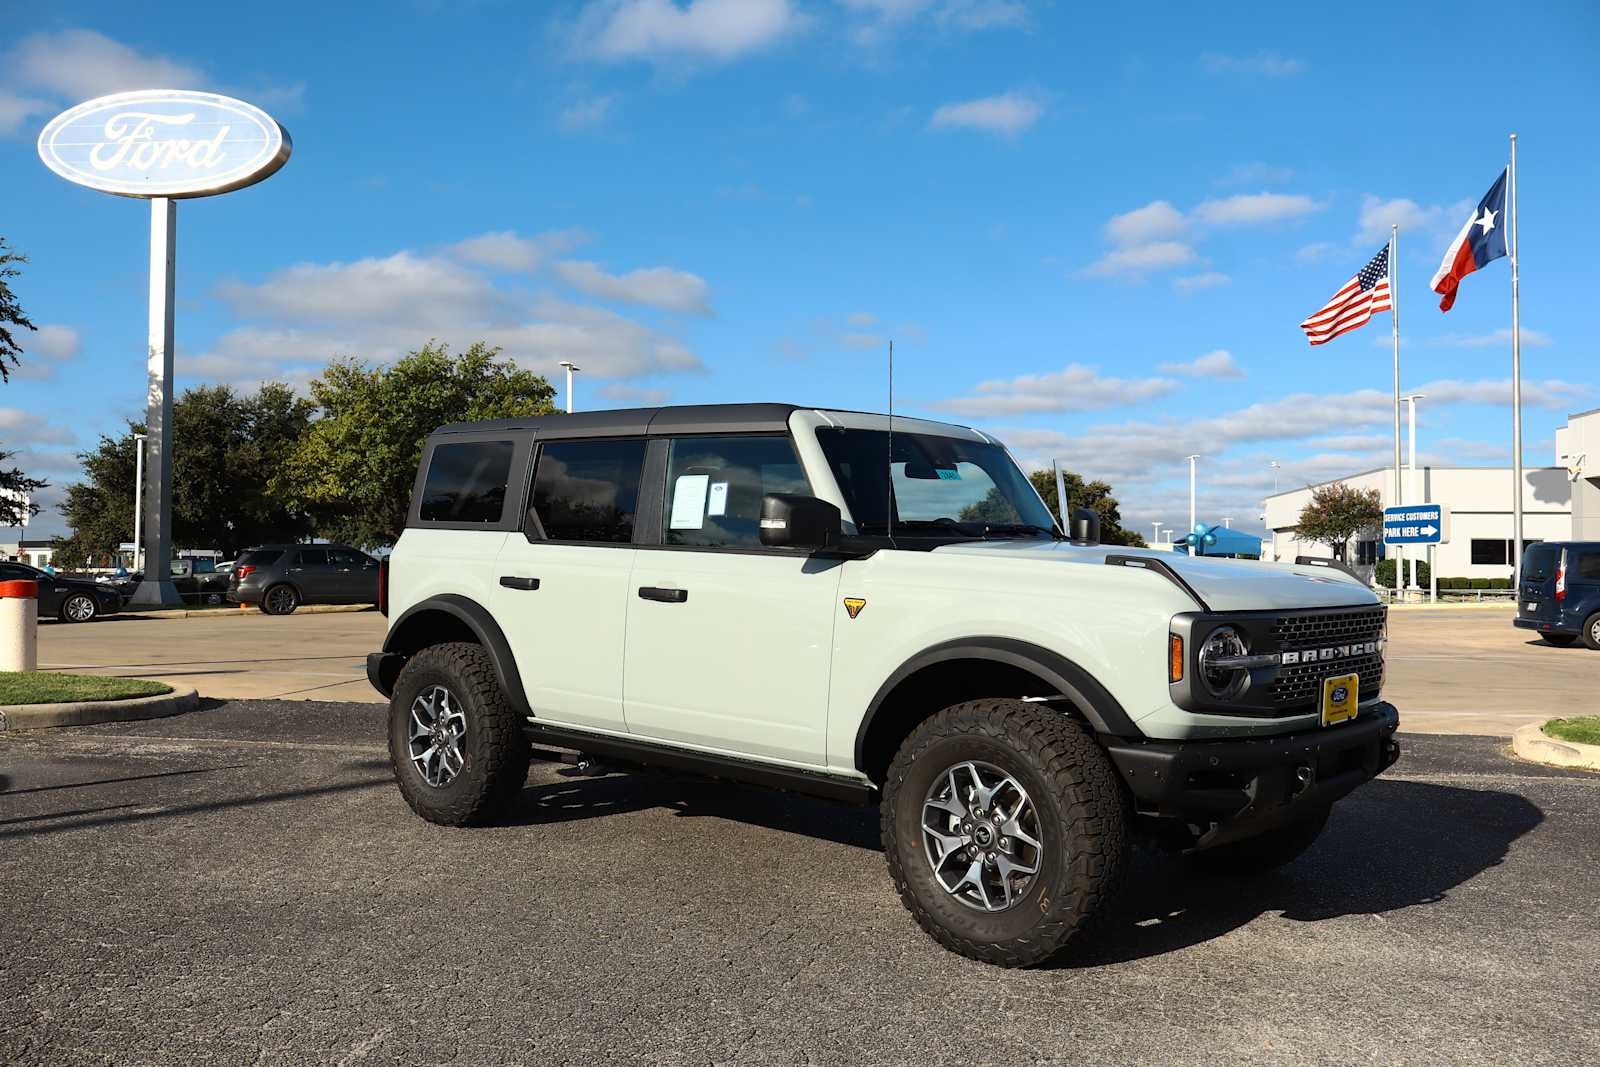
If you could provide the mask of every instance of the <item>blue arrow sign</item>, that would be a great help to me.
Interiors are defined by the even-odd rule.
[[[1448,538],[1448,511],[1440,504],[1415,504],[1384,509],[1383,542],[1392,545],[1418,544],[1427,545],[1440,543]]]

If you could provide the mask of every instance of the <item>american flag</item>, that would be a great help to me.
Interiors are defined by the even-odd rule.
[[[1392,309],[1388,271],[1389,246],[1385,245],[1358,273],[1341,287],[1326,304],[1300,324],[1312,346],[1319,345],[1367,323],[1373,315]]]

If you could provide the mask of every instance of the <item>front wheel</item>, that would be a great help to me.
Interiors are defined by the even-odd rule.
[[[1085,729],[1060,711],[1012,699],[985,699],[951,706],[918,726],[897,751],[884,786],[880,820],[886,859],[903,903],[935,941],[975,960],[1013,967],[1036,966],[1058,955],[1102,914],[1125,869],[1130,809],[1108,758]]]
[[[98,606],[93,598],[87,594],[79,593],[69,596],[62,604],[59,611],[59,618],[65,622],[77,623],[91,621],[98,613]]]
[[[288,615],[294,612],[299,603],[299,597],[294,588],[286,584],[280,584],[269,588],[261,600],[261,608],[264,613],[271,615]]]
[[[526,780],[531,748],[522,733],[522,722],[500,688],[491,658],[480,645],[452,643],[428,647],[407,660],[396,681],[389,713],[389,745],[394,772],[403,796],[416,813],[429,821],[452,827],[489,822],[510,806]]]

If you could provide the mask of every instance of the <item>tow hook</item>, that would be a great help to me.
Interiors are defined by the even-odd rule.
[[[1313,768],[1308,764],[1299,764],[1294,769],[1293,775],[1294,785],[1290,795],[1298,796],[1311,786],[1315,776]]]

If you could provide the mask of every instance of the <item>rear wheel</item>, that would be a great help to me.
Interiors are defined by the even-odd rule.
[[[1577,639],[1577,635],[1550,633],[1546,632],[1539,635],[1544,642],[1550,645],[1558,647],[1570,647]]]
[[[500,689],[491,658],[480,646],[463,642],[432,646],[411,657],[399,674],[390,704],[389,743],[394,772],[402,794],[415,812],[426,820],[453,827],[489,822],[510,807],[525,782],[531,749],[521,730],[522,722]]]
[[[1585,621],[1582,633],[1584,643],[1590,650],[1600,650],[1600,612],[1596,612]]]
[[[293,613],[299,603],[299,596],[293,587],[286,584],[279,584],[268,589],[261,600],[261,608],[264,613],[271,615],[287,615]]]
[[[989,699],[953,705],[924,722],[905,740],[890,766],[881,804],[881,828],[888,866],[903,902],[929,934],[946,948],[980,961],[1015,967],[1042,964],[1060,953],[1101,915],[1124,870],[1128,843],[1129,809],[1109,760],[1084,728],[1057,710],[1015,700]]]
[[[1324,807],[1283,826],[1232,844],[1194,854],[1193,862],[1211,872],[1226,875],[1249,876],[1267,873],[1296,859],[1313,845],[1325,827],[1331,810]]]
[[[91,621],[98,614],[98,606],[93,597],[83,593],[75,593],[64,600],[59,610],[59,616],[62,621],[74,623]]]

